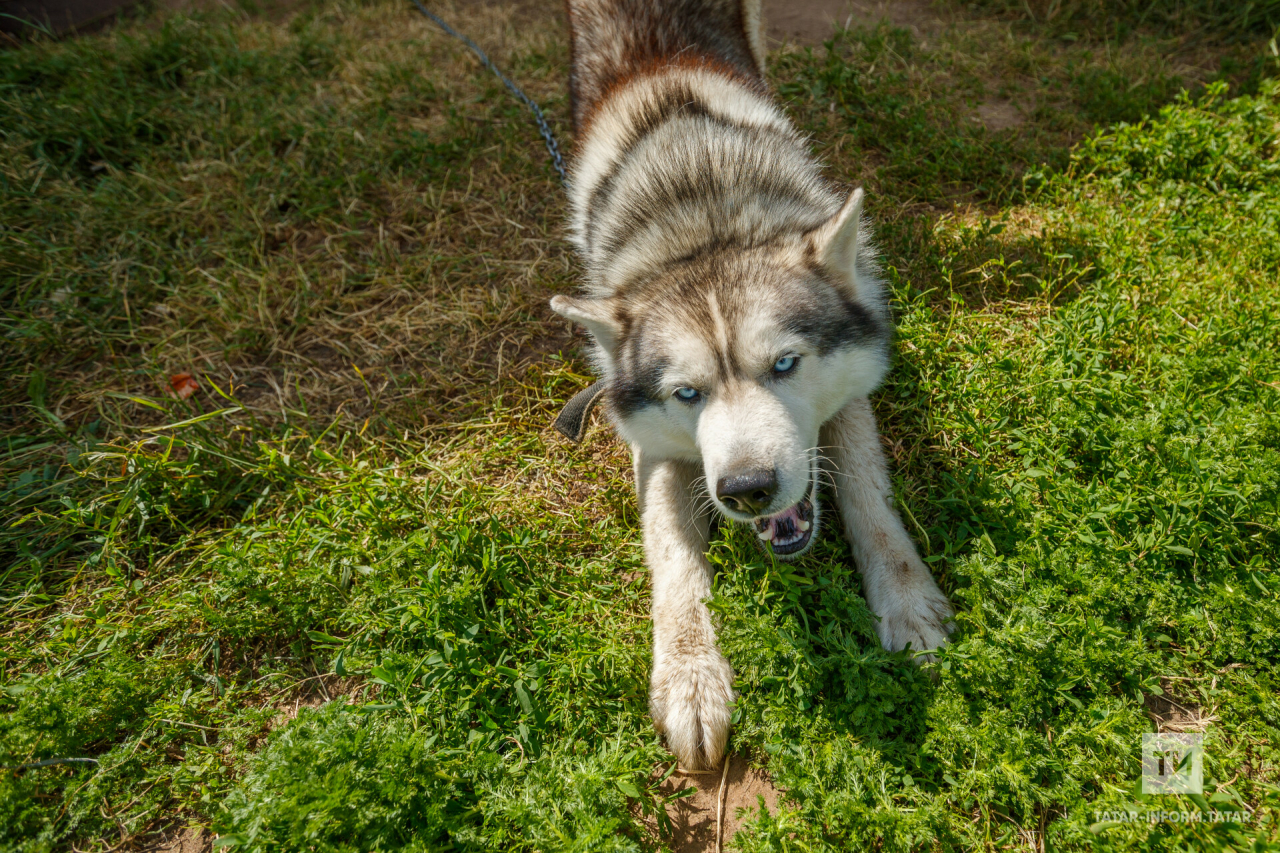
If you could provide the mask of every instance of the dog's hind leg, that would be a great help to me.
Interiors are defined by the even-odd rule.
[[[717,646],[715,632],[705,600],[710,596],[713,570],[705,555],[709,534],[708,516],[702,508],[696,483],[702,472],[697,464],[670,460],[648,461],[636,450],[635,465],[645,552],[652,583],[653,664],[649,704],[655,725],[684,770],[702,770],[720,766],[730,729],[730,704],[733,700],[732,670]]]
[[[846,535],[851,543],[869,607],[880,619],[877,629],[883,647],[895,651],[909,646],[916,652],[936,649],[945,643],[951,628],[952,607],[923,563],[893,506],[892,488],[870,405],[866,398],[856,398],[822,428],[822,444],[830,448],[837,499]]]

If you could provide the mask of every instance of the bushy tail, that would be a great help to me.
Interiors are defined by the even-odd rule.
[[[567,0],[572,46],[571,94],[576,127],[581,127],[609,89],[631,77],[673,63],[698,63],[719,66],[733,74],[763,81],[764,53],[760,24],[760,0]]]

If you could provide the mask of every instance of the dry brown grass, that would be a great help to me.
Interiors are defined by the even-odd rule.
[[[466,124],[487,125],[490,144],[433,182],[404,170],[337,192],[329,211],[313,217],[299,215],[273,196],[255,197],[245,178],[259,165],[246,156],[156,164],[154,169],[119,178],[141,182],[166,198],[148,217],[179,218],[187,231],[204,235],[208,248],[184,253],[192,260],[177,283],[152,302],[130,297],[132,258],[126,235],[106,239],[116,256],[96,277],[101,287],[120,291],[123,326],[105,352],[85,348],[87,361],[70,352],[45,369],[52,390],[47,406],[73,425],[114,406],[115,395],[162,395],[168,373],[191,372],[201,379],[205,395],[216,382],[269,424],[304,415],[318,423],[339,418],[338,429],[358,428],[379,417],[383,431],[412,436],[481,416],[503,399],[519,408],[546,407],[547,358],[574,350],[573,334],[544,307],[551,294],[572,285],[572,263],[561,236],[564,202],[541,168],[511,169],[512,155],[494,157],[500,148],[521,147],[517,158],[536,162],[543,154],[528,122],[510,127],[503,101],[493,102],[493,81],[473,57],[410,7],[331,8],[317,13],[339,42],[358,45],[313,92],[310,105],[349,118],[350,145],[368,141],[356,121],[378,105],[412,97],[410,90],[385,83],[386,68],[418,69],[441,101],[397,122],[442,143]],[[563,39],[554,19],[485,3],[447,9],[452,20],[486,46],[498,62],[511,69],[515,57],[535,53],[561,60]],[[240,30],[242,50],[278,49],[293,37],[288,23],[260,22]],[[534,64],[521,81],[543,103],[562,102],[563,68]],[[307,171],[301,145],[279,143],[278,168]],[[9,399],[25,398],[26,370],[7,377]],[[114,412],[112,419],[133,420],[128,412]]]

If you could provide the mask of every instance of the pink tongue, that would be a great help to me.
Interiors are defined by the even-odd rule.
[[[800,515],[797,504],[782,512],[767,518],[768,526],[766,529],[769,533],[771,539],[777,536],[779,523],[789,519],[792,521],[790,533],[792,535],[799,530]]]
[[[768,518],[773,523],[780,522],[789,517],[798,523],[800,519],[800,514],[798,509],[798,505],[793,505],[789,509]]]

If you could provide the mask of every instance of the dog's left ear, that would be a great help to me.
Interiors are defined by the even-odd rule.
[[[808,235],[810,247],[822,265],[848,285],[854,297],[858,297],[859,285],[857,270],[857,261],[860,244],[861,215],[864,194],[862,188],[853,191],[836,215]]]
[[[607,356],[612,357],[620,329],[620,323],[614,313],[614,302],[608,298],[573,298],[562,295],[555,295],[550,302],[550,306],[553,311],[571,321],[586,327],[604,351]]]

